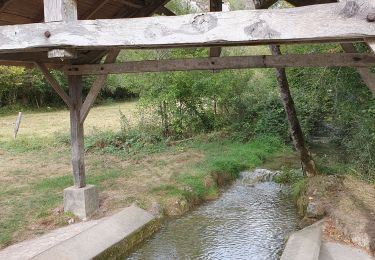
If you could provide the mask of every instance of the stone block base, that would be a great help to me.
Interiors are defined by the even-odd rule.
[[[81,219],[86,219],[90,217],[99,207],[98,193],[96,187],[92,185],[88,185],[83,188],[71,187],[64,189],[64,212],[70,211],[72,212]]]

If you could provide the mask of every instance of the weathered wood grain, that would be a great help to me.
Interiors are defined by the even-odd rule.
[[[363,54],[321,54],[299,55],[284,55],[274,56],[270,55],[256,56],[223,57],[219,58],[207,58],[185,59],[163,60],[136,61],[114,64],[100,64],[84,65],[66,66],[65,73],[69,75],[102,74],[114,74],[127,73],[150,72],[173,71],[204,70],[236,69],[259,68],[271,68],[294,67],[324,67],[347,66],[363,67],[375,65],[375,55]]]
[[[76,0],[44,0],[44,22],[72,22],[77,20],[78,18],[77,4]],[[55,49],[48,52],[48,58],[72,59],[78,57],[74,50]],[[44,35],[47,39],[49,37],[50,33],[46,31]]]
[[[44,0],[44,21],[47,22],[71,21],[73,21],[77,20],[77,1],[75,0]]]
[[[80,114],[82,103],[82,76],[68,76],[69,93],[72,105],[70,112],[71,135],[72,157],[72,164],[74,179],[74,185],[78,188],[85,187],[86,183],[85,178],[84,150],[84,129],[83,124],[80,119]]]
[[[0,52],[24,51],[25,49],[52,48],[76,47],[82,49],[109,48],[115,47],[124,48],[149,48],[199,46],[219,46],[249,44],[261,44],[307,42],[354,41],[375,37],[375,23],[370,23],[365,19],[369,11],[374,8],[375,1],[359,4],[355,1],[277,10],[255,10],[198,14],[172,17],[163,16],[132,19],[99,20],[91,21],[78,21],[67,24],[63,22],[23,25],[4,26],[0,27]],[[51,36],[47,38],[44,33],[50,31]]]

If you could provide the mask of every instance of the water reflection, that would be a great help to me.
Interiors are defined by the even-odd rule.
[[[296,210],[293,204],[286,196],[286,187],[270,182],[258,183],[254,184],[251,175],[245,174],[233,187],[226,191],[220,199],[200,207],[185,217],[168,222],[163,229],[143,245],[139,250],[129,257],[129,259],[149,259],[153,260],[176,259],[242,259],[267,260],[278,259],[287,236],[296,229],[297,217]]]

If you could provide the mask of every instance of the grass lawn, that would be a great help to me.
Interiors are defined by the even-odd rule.
[[[99,218],[113,213],[134,203],[143,208],[148,209],[155,203],[159,203],[168,215],[180,215],[197,202],[218,197],[219,191],[218,183],[235,179],[241,170],[253,168],[262,165],[266,159],[292,153],[278,139],[270,137],[259,138],[247,143],[232,142],[214,135],[197,137],[193,140],[173,145],[160,145],[160,149],[144,152],[140,151],[136,156],[120,153],[107,152],[99,149],[86,151],[86,164],[87,182],[98,186],[100,193],[100,209],[94,217]],[[73,184],[71,173],[69,144],[56,138],[57,133],[66,135],[69,131],[69,114],[67,110],[42,113],[25,113],[17,141],[12,140],[12,125],[17,115],[0,117],[0,248],[16,242],[36,236],[56,227],[66,225],[72,215],[63,212],[62,199],[63,189]],[[115,103],[94,108],[91,112],[85,125],[87,136],[93,136],[97,131],[120,131],[120,109],[132,123],[137,122],[138,118],[135,101],[125,103]],[[182,205],[179,209],[176,205]]]

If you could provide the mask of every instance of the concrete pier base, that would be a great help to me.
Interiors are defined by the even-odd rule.
[[[99,207],[98,193],[96,187],[93,185],[88,185],[83,188],[71,187],[64,189],[64,212],[70,211],[81,219],[86,219],[93,215],[93,214]]]

